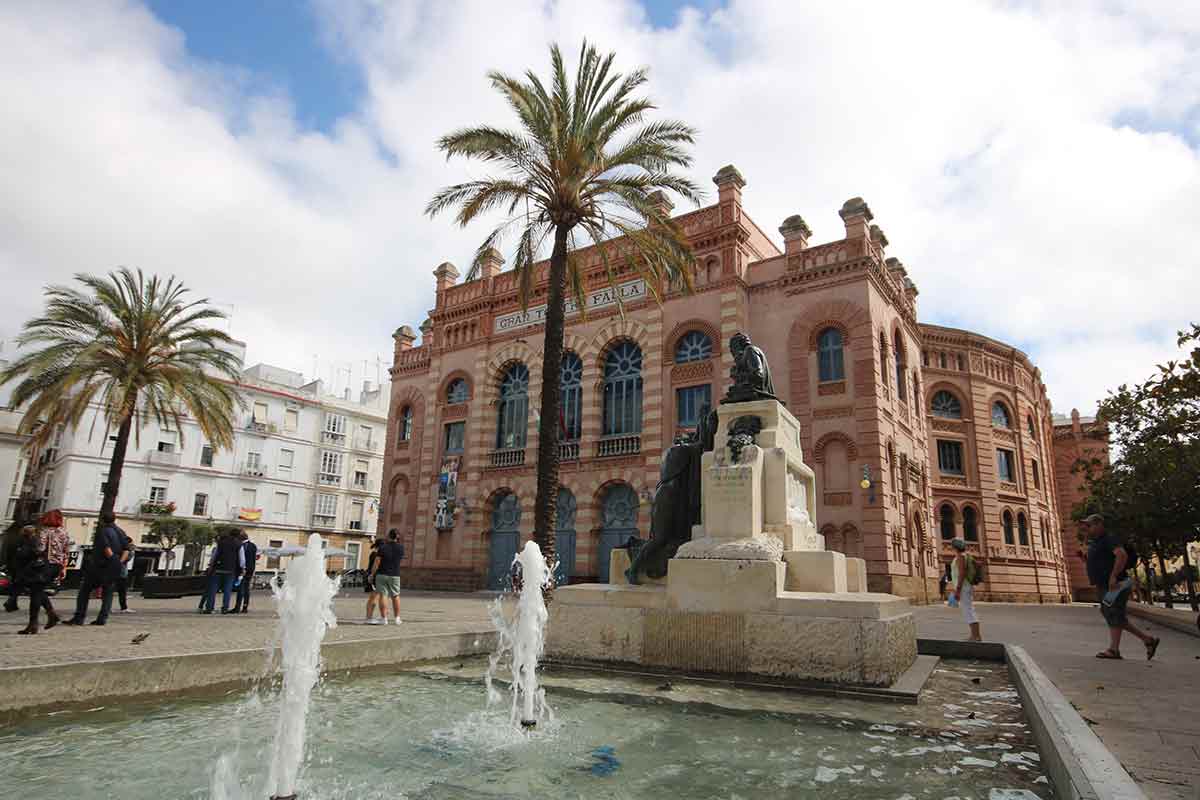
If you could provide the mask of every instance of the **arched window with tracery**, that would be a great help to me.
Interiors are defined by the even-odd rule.
[[[693,330],[688,332],[678,340],[675,355],[675,363],[686,363],[708,359],[712,356],[713,349],[710,337],[698,330]]]
[[[955,538],[955,511],[952,505],[947,503],[942,505],[940,509],[940,525],[941,537],[943,541],[948,541]]]
[[[1002,522],[1004,542],[1009,545],[1015,544],[1014,531],[1014,522],[1012,512],[1005,510],[1002,516]]]
[[[564,441],[578,441],[581,435],[582,403],[582,375],[583,365],[579,355],[569,351],[563,354],[560,382],[563,426],[561,434]]]
[[[1024,513],[1019,513],[1017,517],[1018,535],[1018,541],[1020,545],[1029,545],[1029,536],[1027,519]]]
[[[404,406],[400,412],[398,424],[398,442],[409,442],[412,436],[413,424],[413,411],[411,406]]]
[[[524,364],[516,363],[509,367],[501,379],[497,421],[496,448],[500,450],[521,449],[525,447],[527,427],[528,405],[529,370]]]
[[[818,338],[818,367],[819,381],[840,381],[845,379],[844,364],[843,339],[842,332],[836,328],[830,327],[822,331]]]
[[[934,416],[939,417],[953,419],[962,419],[962,408],[961,403],[957,397],[949,391],[944,390],[940,390],[933,395],[931,402],[931,411]]]
[[[452,405],[467,402],[469,393],[468,385],[465,379],[458,378],[451,381],[447,388],[447,403]]]
[[[622,341],[611,349],[605,359],[603,385],[603,436],[629,435],[640,433],[642,418],[642,352],[636,344],[630,341]]]
[[[1011,416],[1006,405],[1000,400],[993,402],[991,415],[992,417],[992,423],[994,427],[1007,429],[1011,427]]]
[[[967,506],[963,508],[963,526],[964,540],[970,542],[979,542],[976,511],[973,507]]]

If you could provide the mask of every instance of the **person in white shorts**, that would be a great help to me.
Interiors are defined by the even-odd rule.
[[[950,598],[957,598],[957,604],[961,610],[964,621],[968,624],[970,632],[970,641],[982,641],[980,623],[973,606],[973,583],[976,573],[977,567],[972,556],[966,553],[966,542],[962,539],[955,539],[950,543],[957,553],[951,565]]]

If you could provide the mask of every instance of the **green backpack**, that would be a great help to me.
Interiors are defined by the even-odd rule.
[[[984,579],[984,570],[983,565],[978,563],[973,556],[964,554],[965,569],[966,573],[965,579],[970,585],[975,586],[981,584]]]

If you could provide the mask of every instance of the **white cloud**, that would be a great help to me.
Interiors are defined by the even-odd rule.
[[[1189,239],[1200,213],[1200,155],[1182,134],[1200,120],[1200,19],[1181,4],[841,4],[829,7],[741,1],[713,13],[684,12],[673,29],[654,29],[635,3],[373,3],[328,0],[320,7],[330,46],[363,69],[367,90],[362,107],[330,136],[297,130],[286,98],[248,95],[238,75],[190,60],[178,35],[132,4],[36,5],[0,9],[1,154],[6,182],[0,192],[0,268],[12,289],[0,312],[13,322],[35,310],[39,284],[124,263],[177,272],[200,292],[235,305],[234,333],[249,341],[252,356],[308,372],[313,356],[359,360],[389,353],[391,329],[420,322],[432,301],[430,269],[444,259],[465,265],[483,230],[456,231],[448,219],[426,220],[422,207],[434,189],[483,168],[444,162],[432,148],[437,135],[479,121],[511,122],[483,76],[488,69],[545,71],[547,42],[557,39],[572,54],[583,36],[618,53],[622,66],[651,65],[651,92],[666,113],[701,129],[694,177],[702,182],[729,161],[746,175],[748,210],[766,231],[792,212],[804,215],[821,241],[841,234],[836,209],[850,195],[864,195],[920,289],[923,319],[967,327],[1023,347],[1041,364],[1058,410],[1089,409],[1108,387],[1142,377],[1173,350],[1173,332],[1194,317],[1200,282]]]

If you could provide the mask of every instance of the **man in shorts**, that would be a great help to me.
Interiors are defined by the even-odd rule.
[[[380,614],[383,619],[383,624],[387,624],[386,599],[390,598],[393,614],[393,624],[402,624],[399,617],[400,601],[400,568],[404,555],[404,547],[399,541],[399,532],[394,528],[388,531],[388,539],[379,545],[379,557],[375,560],[373,569],[370,576],[376,591],[380,596]]]
[[[1112,533],[1106,532],[1103,517],[1097,513],[1086,518],[1082,524],[1089,538],[1086,559],[1088,577],[1101,596],[1100,610],[1109,628],[1110,638],[1110,647],[1095,656],[1101,659],[1121,659],[1120,644],[1123,632],[1129,631],[1143,642],[1148,660],[1153,658],[1161,640],[1144,633],[1129,621],[1126,609],[1132,590],[1132,580],[1127,573],[1129,555],[1120,538]]]

